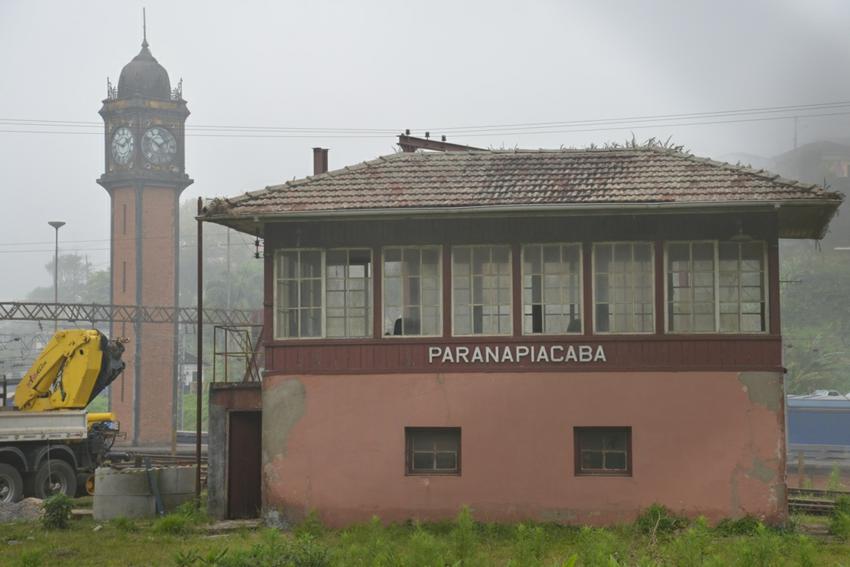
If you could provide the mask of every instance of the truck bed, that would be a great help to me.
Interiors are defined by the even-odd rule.
[[[87,436],[86,410],[63,410],[47,412],[24,412],[16,410],[2,410],[0,414],[0,442],[25,441],[46,441],[53,440],[62,441],[79,439],[83,441]]]

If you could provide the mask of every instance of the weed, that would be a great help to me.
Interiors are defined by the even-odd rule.
[[[809,477],[805,477],[804,479],[803,477],[801,488],[803,489],[810,490],[814,488],[813,482],[811,478]]]
[[[810,538],[803,535],[799,535],[792,547],[795,553],[796,563],[800,567],[814,567],[817,565],[816,556],[817,551],[814,543]]]
[[[369,523],[351,528],[343,532],[340,545],[335,562],[345,566],[394,567],[399,564],[398,555],[395,548],[389,537],[389,530],[383,527],[379,518],[375,515]]]
[[[311,511],[302,521],[295,526],[294,533],[297,536],[306,534],[317,538],[323,536],[327,531],[324,525],[318,515],[315,511]]]
[[[198,552],[193,549],[183,551],[179,550],[175,553],[173,559],[176,567],[190,567],[196,564],[200,559]]]
[[[640,514],[635,522],[636,529],[641,533],[647,535],[654,539],[657,535],[664,534],[668,534],[682,529],[686,527],[688,523],[686,519],[680,516],[673,514],[666,506],[656,503],[654,503]]]
[[[830,533],[831,533],[843,541],[850,541],[850,514],[845,512],[835,510],[830,518],[829,527]]]
[[[845,488],[841,477],[841,471],[838,465],[834,465],[831,470],[827,483],[827,490],[832,491],[840,491]]]
[[[423,529],[417,525],[406,544],[402,564],[408,567],[442,567],[447,565],[450,553],[447,545],[436,537]]]
[[[724,536],[751,536],[756,534],[763,526],[760,520],[750,515],[735,519],[727,518],[720,521],[715,528],[718,533]]]
[[[711,533],[706,520],[703,516],[696,520],[692,526],[683,532],[675,539],[671,543],[669,547],[669,558],[672,565],[700,566],[704,564],[708,556],[711,543]]]
[[[138,527],[135,522],[126,517],[118,517],[111,520],[112,526],[117,530],[126,533],[130,533],[138,531]]]
[[[514,546],[514,556],[509,565],[514,566],[532,567],[542,565],[545,552],[546,543],[544,529],[539,526],[530,526],[520,523],[515,527]]]
[[[781,537],[760,524],[752,536],[738,541],[737,550],[737,566],[742,567],[773,567],[782,563],[783,555],[783,541]]]
[[[835,511],[850,514],[850,496],[843,495],[836,498],[835,503]]]
[[[58,493],[51,496],[44,501],[42,505],[44,513],[42,517],[42,524],[47,529],[67,529],[72,507],[72,502],[69,497],[61,493]]]
[[[582,527],[579,533],[577,541],[579,564],[583,567],[611,567],[619,564],[620,559],[625,557],[625,550],[622,540],[608,530],[588,527]]]
[[[156,520],[153,525],[153,532],[159,534],[186,535],[192,532],[192,526],[190,520],[185,515],[176,513],[167,515]]]
[[[184,516],[191,524],[197,525],[210,523],[210,518],[204,505],[196,505],[195,500],[190,500],[181,504],[175,508],[172,514]]]
[[[476,548],[478,541],[478,537],[475,522],[468,506],[464,506],[457,515],[454,528],[451,533],[451,537],[453,545],[454,559],[464,566],[473,565],[476,560]]]
[[[17,559],[14,565],[17,567],[40,567],[45,564],[44,552],[38,550],[30,550],[22,553]]]

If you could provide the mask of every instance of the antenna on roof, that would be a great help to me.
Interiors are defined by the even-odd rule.
[[[146,10],[143,6],[143,38],[142,47],[148,47],[148,43],[146,37]]]

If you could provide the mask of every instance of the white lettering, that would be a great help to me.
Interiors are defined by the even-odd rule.
[[[588,345],[579,345],[579,356],[580,362],[591,362],[593,358],[593,354],[592,347]]]
[[[598,344],[597,348],[596,353],[593,360],[595,362],[601,361],[602,362],[607,362],[607,360],[602,346]]]
[[[551,347],[550,358],[552,362],[564,362],[564,347],[562,346],[556,345]],[[556,352],[561,353],[556,357]]]
[[[433,363],[435,358],[440,356],[441,352],[441,348],[438,346],[430,346],[428,350],[428,360],[429,364]]]
[[[479,363],[483,362],[483,358],[480,347],[476,346],[474,349],[472,358],[472,362],[474,363],[478,362]]]
[[[461,360],[465,363],[469,363],[467,356],[468,356],[469,352],[469,348],[464,346],[459,346],[461,347],[457,347],[456,354],[456,361],[460,364]]]
[[[536,362],[550,362],[549,352],[546,347],[540,347],[537,354],[537,358]]]
[[[567,353],[564,359],[565,362],[577,362],[578,360],[577,358],[575,349],[573,345],[570,345],[567,350]]]
[[[496,363],[500,362],[499,356],[498,347],[489,347],[489,345],[486,349],[486,362],[496,362]]]
[[[516,361],[519,362],[524,358],[528,356],[530,352],[529,346],[518,346],[516,349]]]
[[[446,347],[443,352],[443,354],[441,362],[444,363],[449,362],[454,363],[455,361],[452,355],[452,350],[450,347]]]
[[[513,355],[512,348],[505,346],[502,350],[502,355],[501,362],[515,362]]]

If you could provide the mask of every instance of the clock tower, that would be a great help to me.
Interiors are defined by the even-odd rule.
[[[182,79],[175,90],[171,88],[168,73],[151,54],[145,33],[140,52],[123,68],[116,89],[107,80],[107,96],[99,112],[104,121],[105,173],[96,181],[109,192],[111,203],[111,303],[119,305],[174,306],[178,305],[179,193],[194,181],[185,173],[185,122],[189,112],[182,96]],[[162,445],[171,443],[174,426],[177,377],[177,323],[113,323],[111,335],[129,338],[124,358],[127,365],[123,375],[110,386],[110,404],[133,445]]]

